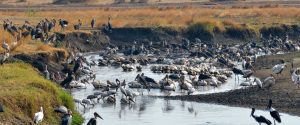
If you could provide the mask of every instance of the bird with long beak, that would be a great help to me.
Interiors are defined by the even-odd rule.
[[[103,120],[103,118],[96,112],[94,112],[94,115],[95,119],[98,117]]]
[[[98,117],[103,120],[103,118],[96,112],[94,112],[94,118],[91,118],[87,124],[88,125],[97,125],[97,120],[96,122],[97,118]]]
[[[272,124],[271,121],[270,121],[263,116],[259,116],[255,115],[254,116],[255,108],[252,108],[252,111],[250,117],[253,117],[259,124],[260,125],[262,124],[260,123],[266,123],[264,124],[271,125]]]
[[[274,85],[275,85],[275,80],[276,82],[274,75],[273,74],[269,74],[271,75],[265,79],[262,84],[264,88],[268,88],[268,89]]]
[[[273,103],[271,99],[270,98],[267,108],[268,111],[269,109],[270,114],[272,117],[274,121],[274,125],[276,125],[276,121],[279,123],[281,123],[281,119],[278,111],[275,110],[272,106]]]

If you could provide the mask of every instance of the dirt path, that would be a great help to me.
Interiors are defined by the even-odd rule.
[[[291,66],[289,62],[291,59],[298,60],[300,53],[289,53],[291,54],[269,56],[267,57],[259,57],[256,66],[255,76],[256,76],[262,79],[266,78],[271,72],[271,68],[277,63],[279,59],[283,59],[286,61],[287,65],[282,74],[283,75],[276,76],[276,85],[270,88],[270,90],[265,90],[257,88],[256,86],[244,89],[230,91],[228,92],[212,94],[204,95],[181,96],[167,97],[162,97],[164,98],[184,100],[200,102],[213,103],[228,105],[232,106],[247,107],[255,107],[261,109],[265,109],[268,103],[268,99],[272,99],[274,103],[274,107],[280,112],[284,112],[295,115],[300,116],[300,88],[292,83],[290,73]],[[294,61],[294,66],[300,66],[300,61]]]

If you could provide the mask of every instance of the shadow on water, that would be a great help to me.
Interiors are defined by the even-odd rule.
[[[178,91],[170,93],[158,90],[151,90],[149,93],[147,90],[143,90],[143,95],[138,96],[135,101],[135,103],[127,104],[121,104],[120,100],[123,95],[119,92],[116,94],[116,103],[114,104],[103,102],[101,99],[99,103],[96,103],[94,107],[88,108],[84,111],[82,106],[78,104],[78,111],[83,114],[86,120],[92,118],[95,111],[99,113],[105,120],[98,120],[98,124],[105,125],[138,125],[142,124],[155,125],[165,124],[178,125],[239,125],[252,125],[257,124],[254,119],[250,117],[251,109],[225,106],[220,105],[174,100],[148,97],[148,95],[183,95],[187,93]],[[122,80],[124,79],[128,82],[132,81],[138,73],[137,71],[123,73],[121,68],[101,67],[93,67],[97,74],[97,79],[102,81],[119,79]],[[207,87],[199,87],[198,94],[202,94],[216,92],[221,92],[239,88],[236,84],[233,76],[224,84],[218,88],[215,89]],[[73,97],[77,99],[85,99],[87,96],[100,91],[94,89],[93,85],[88,85],[86,89],[78,90],[73,90],[72,93]],[[295,125],[300,123],[300,117],[291,116],[287,114],[281,113],[284,125]],[[143,72],[148,76],[157,80],[163,79],[164,75],[162,74],[155,74],[150,71],[149,66],[143,68]],[[262,115],[271,120],[272,119],[268,111],[256,110],[255,115]],[[132,91],[141,91],[138,89],[132,89]],[[244,78],[240,78],[240,80]]]

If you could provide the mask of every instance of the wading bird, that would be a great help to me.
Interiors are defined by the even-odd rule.
[[[252,108],[251,116],[260,124],[258,125],[261,125],[261,123],[266,123],[264,124],[271,125],[272,124],[271,121],[270,121],[263,116],[258,116],[254,115],[255,109],[256,108]]]
[[[276,125],[276,121],[279,123],[281,123],[281,119],[278,111],[277,111],[273,108],[272,107],[272,101],[270,98],[269,103],[267,108],[270,112],[270,116],[271,115],[274,121],[274,125]]]
[[[241,70],[237,68],[233,68],[232,70],[235,75],[235,81],[237,76],[238,77],[238,81],[239,83],[239,79],[238,75],[244,75],[244,72]]]
[[[103,118],[96,112],[94,112],[94,118],[91,118],[87,124],[88,125],[97,125],[97,117],[98,117],[103,120]]]
[[[284,63],[280,64],[275,65],[272,69],[272,72],[278,76],[278,74],[281,74],[283,70],[286,66],[286,64]]]
[[[262,84],[264,88],[268,88],[268,89],[274,85],[275,85],[275,79],[273,75],[272,74],[264,80]]]
[[[294,83],[294,84],[298,85],[298,89],[299,88],[300,82],[300,77],[299,72],[300,74],[300,69],[298,68],[297,68],[293,70],[292,75],[292,80]]]

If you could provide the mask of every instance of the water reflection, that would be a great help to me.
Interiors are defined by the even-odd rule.
[[[180,125],[178,124],[195,125],[208,125],[206,124],[215,125],[241,125],[240,123],[246,123],[242,125],[250,125],[256,124],[253,118],[249,117],[251,109],[240,108],[234,107],[230,107],[218,105],[193,102],[182,101],[178,100],[173,100],[154,98],[146,96],[139,96],[135,103],[129,104],[121,104],[119,100],[114,104],[102,102],[96,104],[94,108],[88,109],[84,112],[81,112],[87,120],[93,116],[93,112],[97,111],[106,120],[100,121],[102,125],[128,125],[151,124],[149,125],[167,124]],[[284,124],[288,125],[292,125],[300,121],[299,117],[295,117],[287,115],[282,113],[282,119],[284,119]],[[83,94],[79,91],[75,91],[77,92],[73,92],[74,96],[80,98],[80,97],[84,98],[84,95],[88,95],[89,91],[81,91],[83,92],[88,92]],[[265,111],[259,111],[259,110],[255,113],[258,115],[263,115],[269,119],[271,119],[269,112]],[[79,107],[80,111],[84,111],[82,107]],[[117,98],[119,99],[122,95],[118,95]],[[238,121],[234,124],[233,121]],[[93,94],[93,91],[89,92]]]
[[[163,113],[170,113],[173,109],[174,111],[175,107],[171,105],[170,100],[166,99],[164,99],[164,104],[162,108]]]
[[[120,100],[123,96],[119,91],[116,96],[116,103],[107,103],[106,101],[100,100],[98,104],[97,100],[94,107],[85,109],[80,105],[78,106],[78,110],[87,120],[93,117],[93,112],[98,112],[105,120],[98,121],[102,125],[138,125],[142,124],[157,125],[165,124],[180,125],[230,125],[250,125],[257,124],[253,118],[249,117],[251,109],[223,106],[219,105],[189,102],[178,100],[169,100],[149,97],[148,95],[167,95],[186,94],[179,91],[173,92],[170,93],[158,90],[152,90],[149,92],[143,89],[144,93],[136,98],[135,103],[127,104],[121,104]],[[124,73],[120,68],[102,67],[93,67],[97,74],[97,79],[102,81],[120,79],[124,79],[129,82],[133,80],[137,74],[137,72],[130,72]],[[227,83],[216,89],[208,88],[202,88],[200,87],[197,94],[203,94],[215,92],[221,92],[239,88],[239,86],[235,85],[234,79],[230,78]],[[95,92],[100,92],[99,90],[95,90],[92,85],[88,85],[86,90],[73,90],[72,95],[77,99],[85,99],[89,95],[91,95]],[[282,113],[283,125],[295,125],[300,122],[299,118]],[[144,67],[143,72],[148,76],[157,80],[163,79],[164,75],[160,74],[155,74],[150,71],[148,67]],[[263,115],[269,119],[272,119],[267,111],[263,111],[257,110],[256,115]],[[134,91],[142,91],[138,89],[131,89]]]

